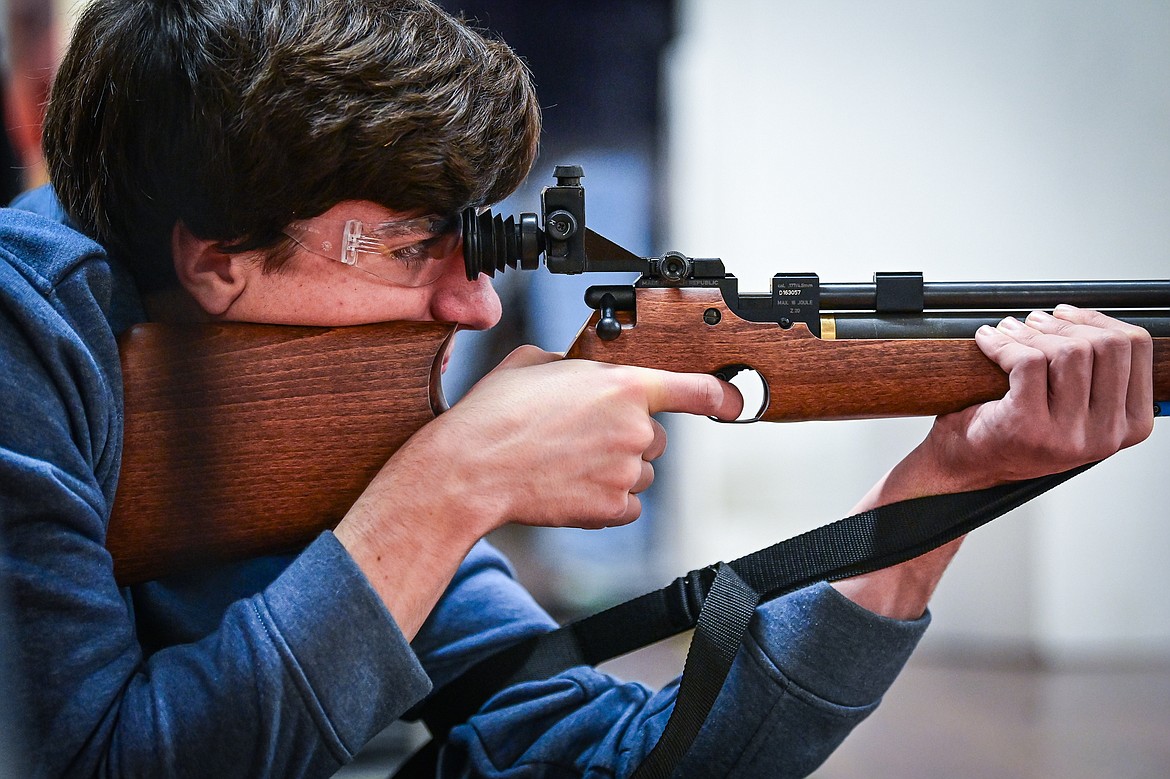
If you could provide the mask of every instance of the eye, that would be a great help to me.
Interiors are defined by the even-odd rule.
[[[421,264],[426,262],[432,259],[430,248],[431,240],[423,240],[388,252],[388,256],[392,259],[405,265],[410,266]]]

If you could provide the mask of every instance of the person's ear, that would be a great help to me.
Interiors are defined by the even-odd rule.
[[[172,253],[176,274],[182,286],[204,311],[213,316],[222,315],[240,295],[246,285],[247,260],[243,255],[223,252],[220,248],[220,242],[197,237],[181,222],[176,222],[172,235]]]

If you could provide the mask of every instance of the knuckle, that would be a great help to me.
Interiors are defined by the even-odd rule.
[[[1124,322],[1121,331],[1125,336],[1128,341],[1130,346],[1135,352],[1139,351],[1144,352],[1152,352],[1153,344],[1153,338],[1150,332],[1144,328]]]
[[[640,396],[647,392],[648,377],[649,373],[647,369],[631,366],[619,366],[615,373],[615,378],[622,391]]]
[[[509,356],[510,359],[528,361],[543,355],[543,351],[534,345],[524,344],[515,348]]]
[[[617,476],[617,482],[615,487],[622,492],[628,492],[630,488],[638,484],[642,477],[644,461],[640,459],[628,458],[618,471]]]
[[[1027,316],[1025,320],[1028,325],[1041,333],[1059,335],[1068,332],[1070,328],[1076,327],[1079,320],[1073,316],[1069,318],[1053,315],[1049,315],[1042,311],[1034,311]]]
[[[1036,348],[1028,347],[1022,347],[1018,361],[1018,368],[1023,371],[1029,373],[1035,373],[1047,371],[1048,359],[1045,353]]]
[[[629,417],[619,421],[619,429],[609,438],[609,445],[616,452],[626,455],[635,455],[639,458],[655,442],[655,430],[650,416],[640,410],[631,413]]]
[[[1128,426],[1122,421],[1099,428],[1082,427],[1067,433],[1063,442],[1054,442],[1052,449],[1048,454],[1053,460],[1062,464],[1065,469],[1108,458],[1126,446],[1130,433]]]
[[[702,376],[696,376],[692,386],[692,390],[697,406],[704,408],[715,408],[722,399],[722,391],[714,377]]]
[[[1053,316],[1073,324],[1098,328],[1109,329],[1117,328],[1123,325],[1121,321],[1097,309],[1091,308],[1084,308],[1061,305],[1056,308]]]
[[[649,447],[654,438],[652,430],[647,423],[634,415],[632,419],[619,420],[617,427],[608,438],[607,446],[616,454],[622,456],[639,455]]]
[[[1054,347],[1052,360],[1053,364],[1080,366],[1091,364],[1094,352],[1092,344],[1085,340],[1077,338],[1064,338]]]
[[[1152,410],[1148,413],[1143,414],[1140,418],[1134,419],[1129,419],[1127,428],[1121,444],[1119,448],[1125,448],[1135,445],[1144,441],[1152,435],[1154,427],[1154,418]]]
[[[1121,354],[1130,351],[1133,341],[1131,336],[1119,330],[1111,329],[1103,329],[1099,337],[1099,342],[1102,349],[1111,353]]]
[[[655,442],[657,435],[653,418],[648,415],[640,417],[632,432],[635,447],[640,453],[645,451]]]
[[[604,370],[607,381],[605,390],[610,402],[629,403],[641,406],[647,395],[647,390],[638,369],[622,366],[615,367],[605,366]]]
[[[627,491],[615,491],[609,492],[608,496],[599,503],[598,512],[599,517],[608,524],[621,519],[625,516],[629,502],[629,495]]]
[[[1085,446],[1080,459],[1084,462],[1105,459],[1121,449],[1125,440],[1125,429],[1121,427],[1110,427],[1106,432],[1093,436],[1084,442]]]

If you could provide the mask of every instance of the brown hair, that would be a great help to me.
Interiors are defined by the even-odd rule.
[[[180,220],[199,237],[221,241],[229,252],[278,247],[286,223],[316,215],[343,200],[371,200],[398,211],[443,214],[502,199],[521,183],[535,156],[540,124],[538,104],[527,67],[506,45],[466,26],[426,0],[94,0],[80,19],[54,86],[46,120],[44,141],[52,183],[68,214],[83,229],[127,261],[144,290],[174,284],[170,245],[172,227]]]

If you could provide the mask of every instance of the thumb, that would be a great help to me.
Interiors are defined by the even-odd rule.
[[[555,362],[563,358],[562,354],[545,351],[533,345],[522,345],[513,350],[508,356],[504,358],[494,370],[535,366]]]

